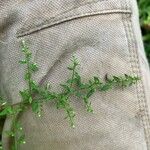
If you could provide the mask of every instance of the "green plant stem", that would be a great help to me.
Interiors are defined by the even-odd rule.
[[[68,118],[70,125],[74,128],[75,127],[74,118],[76,114],[74,110],[70,104],[70,100],[69,98],[74,95],[83,100],[85,104],[87,112],[93,112],[90,99],[89,98],[97,91],[105,92],[113,88],[113,87],[124,88],[132,85],[136,83],[140,78],[127,75],[119,77],[115,76],[109,79],[107,78],[106,82],[103,83],[98,77],[94,77],[94,80],[89,80],[88,84],[80,82],[82,81],[80,76],[77,71],[77,67],[79,64],[75,58],[76,57],[73,57],[72,64],[72,66],[67,68],[72,71],[71,75],[71,79],[70,77],[65,84],[59,84],[63,87],[63,91],[60,93],[54,92],[49,90],[49,89],[46,85],[46,88],[38,85],[32,78],[32,73],[33,73],[37,70],[37,66],[33,63],[31,61],[31,53],[25,43],[26,42],[22,42],[22,50],[25,56],[25,60],[20,61],[21,64],[26,64],[27,66],[27,70],[25,74],[25,79],[27,83],[28,87],[28,88],[22,91],[20,91],[20,94],[22,98],[22,102],[12,107],[12,106],[4,102],[0,96],[0,117],[5,116],[13,116],[12,129],[10,133],[12,138],[12,132],[14,140],[12,150],[19,150],[19,145],[23,143],[25,143],[24,140],[24,134],[18,128],[19,125],[17,119],[18,121],[18,116],[25,111],[25,109],[31,106],[32,107],[32,111],[40,116],[41,116],[42,107],[43,103],[52,101],[52,100],[56,102],[56,107],[64,110],[67,116],[66,115],[65,119]]]
[[[27,63],[27,69],[29,77],[28,81],[29,93],[32,98],[31,84],[31,74],[29,65],[30,65],[28,61]]]
[[[14,143],[13,147],[14,145],[14,150],[18,150],[18,144],[17,139],[17,135],[16,126],[15,128],[16,124],[18,115],[18,113],[14,115],[13,116],[12,127],[12,131],[14,134]],[[12,149],[13,149],[13,148],[12,147]]]

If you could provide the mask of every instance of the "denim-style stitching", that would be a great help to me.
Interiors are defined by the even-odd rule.
[[[18,32],[17,31],[17,36],[18,38],[21,37],[28,35],[41,30],[52,26],[57,25],[64,22],[79,18],[84,17],[86,17],[96,15],[106,14],[117,13],[131,13],[131,11],[129,10],[115,9],[113,10],[112,8],[111,10],[97,11],[97,10],[95,11],[83,13],[79,13],[75,15],[71,15],[66,17],[65,15],[65,17],[61,17],[61,21],[60,19],[57,19],[51,23],[49,19],[45,24],[45,22],[41,23],[44,25],[40,25],[42,24],[36,26],[36,27],[26,30],[27,29],[23,30],[23,29]]]
[[[145,116],[143,116],[143,125],[145,125],[146,140],[147,144],[147,149],[149,150],[150,148],[149,137],[150,139],[150,120],[149,115],[147,102],[145,94],[143,81],[141,81],[140,84],[137,85],[138,89],[137,88],[138,92],[139,100],[139,105],[142,105],[144,107],[145,111]],[[134,51],[135,56],[134,54],[133,57],[135,61],[135,66],[134,66],[135,71],[137,71],[139,75],[142,75],[140,68],[139,62],[140,64],[137,50],[138,49],[136,45],[137,43],[133,44],[132,45],[132,47]],[[133,41],[137,42],[136,41],[133,29],[132,21],[130,20],[129,24],[130,30],[131,40],[134,42],[130,42],[133,43],[135,42]],[[141,99],[143,100],[140,100]]]
[[[133,43],[137,41],[136,40],[134,34],[132,22],[131,17],[130,18],[129,22],[127,19],[127,26],[126,26],[124,21],[122,20],[126,31],[126,35],[127,37],[128,43],[130,42],[131,42],[131,46],[128,44],[128,47],[130,51],[130,60],[131,66],[133,73],[136,73],[137,75],[141,75],[141,72],[139,64],[139,59],[137,50],[136,46],[136,42],[134,45]],[[149,139],[150,133],[149,135],[150,126],[149,115],[147,106],[146,101],[145,93],[143,89],[144,87],[142,80],[136,87],[137,96],[138,98],[138,102],[140,110],[145,110],[145,114],[146,115],[142,116],[142,123],[144,127],[145,138],[147,146],[147,150],[149,150],[150,146]],[[128,8],[128,4],[126,2],[126,8]],[[144,100],[141,100],[142,99]]]

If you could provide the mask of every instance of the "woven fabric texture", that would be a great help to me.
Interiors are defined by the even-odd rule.
[[[138,84],[123,90],[121,89],[115,89],[105,93],[96,92],[91,98],[94,114],[87,113],[82,101],[72,96],[71,99],[72,105],[76,111],[76,128],[72,129],[64,118],[66,114],[61,110],[56,109],[54,103],[49,103],[43,106],[43,113],[41,119],[31,112],[30,108],[20,116],[19,120],[21,121],[26,137],[26,143],[20,147],[20,150],[150,150],[150,75],[149,66],[144,51],[138,17],[138,12],[136,0],[43,0],[1,0],[0,3],[0,94],[8,99],[12,105],[20,102],[21,98],[18,93],[27,86],[23,78],[25,68],[17,62],[23,57],[20,47],[20,42],[22,39],[26,40],[33,55],[33,61],[38,63],[39,71],[34,74],[34,79],[40,84],[51,83],[54,91],[61,91],[59,84],[65,82],[70,77],[70,73],[67,69],[68,64],[70,64],[73,54],[77,57],[80,63],[80,73],[83,81],[87,81],[94,76],[98,76],[104,79],[105,74],[112,75],[120,75],[127,74],[140,76],[142,79]],[[3,142],[4,150],[10,150],[11,143],[11,139],[3,133]],[[4,130],[10,130],[12,123],[12,118],[8,117],[5,122]]]

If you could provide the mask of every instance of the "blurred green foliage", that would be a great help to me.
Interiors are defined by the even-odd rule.
[[[150,0],[137,0],[138,2],[139,9],[140,21],[142,31],[143,35],[143,39],[146,53],[149,63],[150,63]]]

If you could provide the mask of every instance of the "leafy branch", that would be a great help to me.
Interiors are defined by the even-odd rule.
[[[24,54],[25,59],[18,62],[21,64],[26,65],[26,70],[24,78],[27,83],[28,88],[23,90],[24,91],[20,91],[20,95],[22,99],[21,103],[16,106],[12,106],[12,105],[7,103],[7,101],[3,100],[1,96],[0,99],[0,118],[4,116],[9,116],[13,117],[13,121],[12,128],[10,131],[6,131],[7,135],[8,135],[13,138],[13,144],[11,150],[19,150],[19,146],[20,144],[24,144],[26,143],[25,139],[25,135],[22,128],[21,123],[19,123],[18,118],[19,114],[23,113],[27,108],[31,106],[32,107],[32,111],[40,117],[41,117],[42,109],[43,104],[49,102],[54,101],[57,109],[63,109],[66,115],[65,119],[68,119],[70,125],[74,128],[75,126],[75,118],[76,114],[73,107],[71,106],[70,101],[70,97],[73,95],[83,100],[83,102],[87,111],[88,112],[93,113],[93,110],[90,98],[96,91],[105,92],[114,88],[125,88],[137,83],[137,81],[141,79],[140,78],[135,76],[130,76],[126,74],[123,76],[112,76],[110,79],[106,74],[105,78],[105,82],[103,82],[100,78],[95,76],[86,83],[82,82],[81,76],[78,72],[78,66],[80,65],[77,59],[73,56],[71,65],[66,68],[71,72],[71,77],[63,84],[59,84],[62,88],[62,92],[59,93],[51,91],[51,85],[47,84],[43,86],[39,86],[37,82],[33,80],[32,76],[34,72],[38,71],[38,67],[37,64],[31,61],[32,57],[32,54],[27,45],[25,41],[22,41],[21,45],[23,45],[21,49]]]

